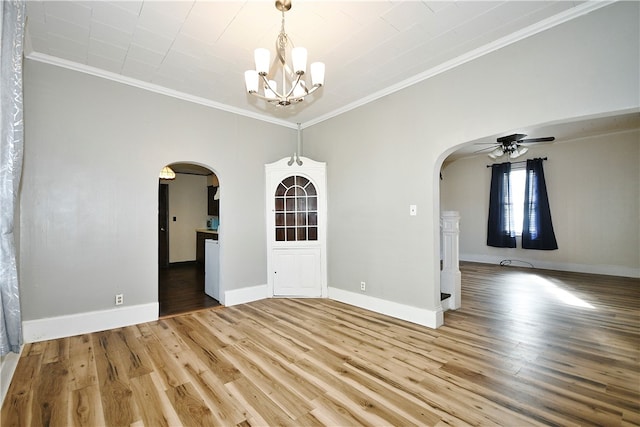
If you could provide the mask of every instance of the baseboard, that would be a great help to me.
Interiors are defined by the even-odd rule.
[[[530,264],[534,265],[534,268],[563,271],[572,272],[594,274],[636,278],[640,278],[640,268],[635,268],[620,266],[609,265],[587,264],[589,265],[574,263],[559,263],[528,259],[521,257],[514,258],[506,257],[499,257],[487,255],[471,254],[460,254],[460,261],[464,261],[491,264],[497,264],[506,259],[513,259],[514,261],[512,265],[526,267]],[[521,262],[515,262],[516,259]]]
[[[159,303],[142,304],[106,310],[89,312],[27,321],[23,321],[23,336],[26,343],[42,341],[101,331],[116,328],[157,320],[159,311]]]
[[[452,305],[451,303],[452,299],[451,297],[450,297],[441,301],[441,303],[443,311],[453,310]]]
[[[443,324],[444,318],[442,309],[435,311],[406,305],[343,290],[336,288],[329,287],[327,296],[331,299],[390,316],[396,318],[432,328],[437,328]],[[247,303],[267,298],[267,285],[259,285],[224,292],[224,301],[220,302],[226,306],[230,306]]]
[[[223,301],[219,301],[226,306],[231,306],[255,301],[267,298],[267,286],[266,284],[260,285],[232,290],[225,291],[223,295]]]
[[[347,291],[337,288],[329,287],[328,297],[331,299],[392,317],[436,329],[444,323],[444,317],[442,309],[434,310],[430,310],[411,306],[390,301],[353,292]]]
[[[3,404],[13,376],[15,372],[17,365],[20,359],[20,355],[22,353],[23,347],[21,347],[19,354],[13,353],[9,353],[4,357],[0,363],[0,408]]]

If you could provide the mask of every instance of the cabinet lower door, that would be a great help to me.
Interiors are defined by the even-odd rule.
[[[205,293],[216,300],[220,301],[219,290],[219,242],[212,239],[205,239]]]
[[[274,249],[273,254],[274,296],[321,297],[321,289],[320,248],[292,248],[290,249]]]

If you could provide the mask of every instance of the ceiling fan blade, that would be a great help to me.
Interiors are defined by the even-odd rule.
[[[473,152],[472,154],[479,153],[485,151],[492,150],[498,147],[498,145],[494,144],[493,145],[493,146],[485,148],[483,148],[479,150]]]
[[[512,135],[505,136],[498,138],[497,137],[497,141],[502,144],[507,143],[518,141],[527,136],[528,135],[522,134],[514,134]]]
[[[550,142],[555,140],[555,137],[542,137],[540,138],[534,138],[524,139],[517,141],[519,144],[524,143],[533,143],[546,142]]]

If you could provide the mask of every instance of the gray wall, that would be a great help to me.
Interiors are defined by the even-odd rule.
[[[143,304],[157,301],[157,189],[159,168],[173,162],[193,162],[210,168],[221,179],[221,284],[226,290],[266,284],[264,196],[264,166],[295,151],[295,131],[178,100],[52,66],[25,61],[25,162],[21,195],[20,266],[23,319],[28,320],[113,308],[113,294],[124,293],[126,304]],[[638,66],[638,3],[615,4],[525,40],[372,103],[304,130],[305,155],[328,164],[328,285],[359,293],[359,281],[367,281],[367,295],[435,311],[439,305],[439,171],[442,160],[459,144],[520,127],[639,107]],[[418,205],[418,216],[408,216],[409,204]]]
[[[480,138],[533,125],[639,107],[639,62],[638,3],[618,3],[536,35],[399,92],[304,130],[305,155],[327,163],[329,224],[328,231],[328,285],[357,293],[360,280],[367,280],[367,294],[388,300],[434,310],[439,306],[439,171],[442,160],[458,146]],[[409,204],[418,205],[418,216],[409,216]]]
[[[544,168],[554,227],[559,249],[552,251],[522,250],[519,237],[517,248],[494,248],[486,245],[486,234],[491,170],[485,166],[493,162],[485,155],[458,160],[444,167],[441,188],[442,210],[458,210],[461,216],[460,251],[463,260],[497,263],[504,259],[525,261],[537,267],[635,277],[640,277],[640,130],[569,141],[559,141],[553,144],[531,146],[526,158],[547,157]],[[513,265],[527,266],[517,262]]]
[[[296,136],[294,130],[219,111],[88,75],[27,60],[25,64],[25,159],[21,195],[21,219],[20,271],[23,320],[30,320],[113,308],[114,294],[124,293],[125,306],[157,302],[157,213],[158,173],[164,165],[174,162],[189,162],[203,165],[214,171],[220,180],[222,204],[221,221],[221,288],[232,289],[266,284],[266,252],[264,206],[264,164],[280,159],[295,150]]]

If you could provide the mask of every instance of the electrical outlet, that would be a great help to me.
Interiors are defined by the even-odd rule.
[[[363,280],[360,284],[360,290],[362,291],[366,291],[366,284]]]
[[[115,305],[122,305],[124,301],[123,296],[123,294],[116,294],[115,297]]]

